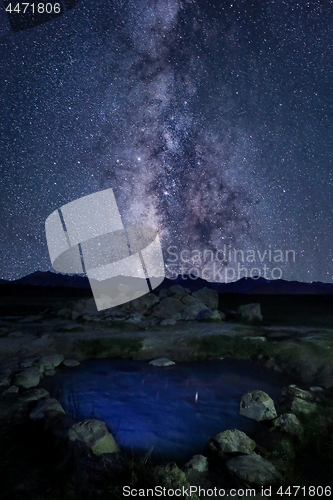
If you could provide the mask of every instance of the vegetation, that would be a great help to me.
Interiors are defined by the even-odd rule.
[[[142,340],[133,338],[129,339],[125,338],[116,338],[114,339],[107,338],[103,339],[97,339],[81,340],[75,343],[76,350],[82,353],[85,357],[90,358],[119,357],[130,357],[139,353],[142,347]]]

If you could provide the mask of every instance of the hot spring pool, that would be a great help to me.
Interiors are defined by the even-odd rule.
[[[245,432],[252,432],[260,424],[239,415],[239,405],[242,394],[250,390],[262,390],[268,393],[273,399],[277,397],[286,380],[248,362],[233,360],[219,360],[196,362],[182,362],[170,367],[154,367],[143,361],[109,359],[84,361],[79,367],[65,369],[53,377],[44,380],[43,385],[53,396],[59,399],[67,413],[75,419],[95,418],[104,421],[121,448],[138,454],[150,453],[153,458],[165,458],[169,460],[181,460],[202,452],[204,446],[211,437],[224,430],[236,428]]]

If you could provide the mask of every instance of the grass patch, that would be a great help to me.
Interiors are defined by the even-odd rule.
[[[293,374],[299,378],[303,369],[315,371],[330,359],[330,354],[327,349],[312,343],[301,342],[297,340],[293,341],[262,341],[255,339],[250,339],[238,336],[216,335],[211,335],[198,339],[193,339],[189,344],[196,352],[197,357],[209,357],[213,358],[218,357],[232,357],[237,359],[250,360],[255,360],[260,359],[269,367],[276,365],[283,369],[286,373]]]
[[[260,355],[267,355],[267,342],[263,342],[256,340],[245,339],[241,337],[237,337],[224,335],[211,335],[199,339],[195,339],[190,342],[190,344],[197,352],[199,356],[202,355],[216,357],[230,356],[239,359],[249,360]]]
[[[136,332],[141,329],[142,331],[142,326],[138,323],[134,323],[126,321],[120,321],[108,320],[110,321],[105,321],[102,323],[104,328],[110,329],[118,331],[132,332]]]
[[[83,340],[76,342],[75,347],[85,356],[91,358],[97,357],[97,358],[125,356],[126,357],[133,356],[139,353],[142,347],[142,339],[130,339],[118,338],[116,339],[103,339]]]
[[[328,400],[318,405],[317,410],[309,415],[297,415],[302,424],[304,429],[303,441],[309,449],[319,457],[320,456],[332,464],[333,456],[333,400]],[[332,473],[333,471],[333,465],[332,467]]]

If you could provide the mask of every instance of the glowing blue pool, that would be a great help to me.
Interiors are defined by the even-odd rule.
[[[276,398],[285,380],[250,363],[233,360],[220,360],[180,363],[170,367],[155,367],[141,361],[108,359],[87,361],[75,368],[70,368],[45,381],[43,385],[56,397],[60,400],[67,413],[76,419],[95,418],[105,421],[120,447],[138,454],[146,454],[150,452],[152,457],[178,460],[187,458],[196,453],[201,453],[206,442],[217,433],[227,429],[237,428],[249,433],[259,424],[239,415],[239,403],[242,394],[249,390],[262,390],[268,393],[272,398]]]

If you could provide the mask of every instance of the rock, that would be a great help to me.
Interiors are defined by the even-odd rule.
[[[76,360],[72,359],[65,359],[62,363],[64,366],[68,367],[72,367],[80,365],[80,362]]]
[[[36,387],[39,383],[40,381],[41,375],[40,371],[36,368],[35,367],[31,367],[26,369],[14,376],[13,383],[13,385],[16,385],[23,388],[28,389],[32,387]]]
[[[287,395],[295,397],[306,400],[307,401],[313,401],[315,397],[314,398],[314,394],[309,391],[306,391],[301,389],[295,385],[291,383],[287,388],[283,388],[281,392],[283,396],[284,395]]]
[[[225,314],[223,312],[216,310],[214,310],[209,317],[209,319],[220,321],[224,321],[225,319]]]
[[[84,299],[80,299],[80,300],[76,302],[73,308],[73,310],[81,314],[82,314],[85,308],[86,304],[86,300]]]
[[[314,403],[309,402],[303,399],[296,397],[295,396],[289,405],[289,409],[294,413],[307,415],[312,413],[316,411],[318,406]]]
[[[208,470],[208,461],[207,457],[204,456],[199,454],[200,455],[195,455],[186,463],[184,467],[184,471],[186,472],[190,470],[194,470],[200,472],[207,472]]]
[[[76,331],[77,331],[78,328],[83,328],[81,327],[76,327],[78,326],[74,324],[67,324],[64,330],[67,332]],[[96,318],[94,318],[94,321],[96,321]],[[98,318],[98,321],[100,321],[100,318]],[[61,330],[63,330],[62,328]],[[59,331],[58,329],[57,331]]]
[[[42,348],[46,347],[50,345],[50,338],[49,334],[43,334],[42,336],[32,341],[31,344],[34,350],[37,348]]]
[[[165,465],[161,465],[154,468],[154,472],[156,477],[156,484],[160,484],[168,490],[169,489],[174,491],[179,488],[181,491],[186,490],[190,491],[190,484],[187,479],[185,473],[179,469],[175,463]],[[199,500],[199,498],[196,494],[191,492],[192,494],[186,497],[192,500]]]
[[[283,478],[273,465],[273,464],[256,454],[252,454],[250,455],[245,455],[232,458],[227,461],[226,465],[228,470],[233,473],[242,480],[252,485],[264,486],[264,485],[276,482],[283,483]]]
[[[0,374],[0,390],[3,389],[8,388],[10,384],[11,380],[11,373],[9,372],[5,372]]]
[[[313,386],[315,387],[310,387],[309,391],[310,390],[312,392],[319,393],[317,392],[321,393],[325,390],[321,387],[319,387]]]
[[[96,305],[95,300],[93,297],[85,301],[85,303],[84,307],[81,311],[77,311],[80,312],[83,316],[83,314],[87,315],[91,315],[93,316],[98,314],[98,311]]]
[[[34,388],[36,389],[31,389],[24,392],[21,396],[22,400],[23,398],[25,402],[36,401],[43,398],[50,398],[50,396],[49,392],[42,388]]]
[[[277,413],[272,399],[265,392],[261,391],[252,391],[244,394],[241,399],[240,408],[240,414],[249,418],[253,419],[257,421],[268,420],[272,420],[277,417]]]
[[[150,361],[150,363],[149,364],[154,366],[163,367],[175,365],[175,363],[167,358],[157,358],[157,359]]]
[[[197,301],[201,302],[208,308],[212,310],[214,310],[218,308],[219,301],[219,297],[217,292],[214,290],[205,287],[193,293],[191,295],[197,299]]]
[[[182,317],[181,313],[177,312],[179,313],[175,313],[170,319],[177,321],[181,320],[182,318]]]
[[[276,419],[272,421],[273,426],[282,430],[293,436],[300,437],[303,433],[303,427],[298,418],[294,414],[290,413],[284,413]]]
[[[153,315],[157,317],[162,319],[166,319],[174,317],[176,313],[178,313],[184,309],[184,304],[177,299],[171,297],[167,297],[159,303],[154,309],[153,311]]]
[[[196,304],[199,302],[194,296],[190,295],[185,295],[185,296],[180,299],[180,300],[184,305],[185,306]]]
[[[212,312],[210,309],[207,308],[202,310],[196,315],[195,319],[198,321],[207,320],[205,319],[210,319]]]
[[[24,336],[24,334],[20,331],[13,331],[15,332],[11,332],[8,336],[8,338],[20,338]]]
[[[71,315],[72,311],[68,308],[62,308],[57,312],[57,316],[60,317],[62,317],[68,319],[72,316]]]
[[[182,312],[181,315],[182,315],[182,319],[187,320],[195,320],[198,314],[202,311],[206,309],[206,305],[200,302],[197,302],[193,304],[185,307]]]
[[[136,313],[134,314],[130,315],[132,316],[126,320],[131,323],[139,323],[145,319],[145,318],[142,314]]]
[[[187,295],[188,295],[188,291],[183,287],[179,285],[174,285],[169,288],[168,293],[169,296],[172,297],[179,299],[181,299]]]
[[[20,362],[19,366],[22,368],[28,368],[33,366],[34,362],[31,360],[25,360],[21,362]]]
[[[243,432],[235,429],[224,431],[216,435],[213,439],[209,441],[208,446],[210,450],[221,455],[225,453],[242,452],[240,453],[253,454],[256,447],[256,443],[251,439]]]
[[[57,399],[53,398],[43,398],[38,400],[36,407],[32,410],[30,414],[30,418],[35,421],[44,419],[45,417],[47,412],[54,412],[65,413],[64,409],[63,408]]]
[[[160,300],[162,300],[166,298],[167,296],[168,298],[168,291],[167,289],[164,289],[160,290],[160,291],[158,296]]]
[[[177,321],[173,318],[169,318],[171,319],[166,319],[161,321],[161,326],[174,325],[178,324],[177,323]]]
[[[114,307],[106,313],[105,316],[106,319],[119,320],[124,320],[128,319],[129,315],[128,311],[124,310],[120,307]],[[127,303],[122,306],[126,306],[125,305],[128,307],[128,303]]]
[[[44,371],[44,376],[52,376],[56,374],[56,373],[55,369],[48,369]]]
[[[64,360],[64,356],[60,354],[50,354],[52,355],[47,355],[40,358],[39,361],[44,364],[45,369],[51,369],[60,365]]]
[[[7,389],[4,391],[3,391],[2,395],[13,393],[17,393],[19,392],[19,388],[17,386],[13,385],[11,386]]]
[[[19,323],[32,323],[40,320],[44,318],[46,310],[36,315],[30,315],[22,319],[17,321]]]
[[[109,294],[105,294],[101,293],[97,299],[96,297],[96,309],[95,313],[91,312],[90,310],[89,314],[100,314],[99,311],[103,310],[108,308],[110,303],[110,298],[113,300],[117,298],[117,302],[118,300],[121,304],[125,304],[127,305],[130,299],[131,298],[126,295],[126,293],[120,292],[120,286],[119,283],[117,289],[112,289]],[[118,289],[119,293],[118,295],[117,291]],[[98,306],[98,311],[97,309]]]
[[[240,321],[247,323],[254,323],[261,322],[263,318],[261,313],[260,304],[258,303],[250,303],[252,304],[241,305],[238,309],[237,316]]]
[[[68,432],[68,436],[71,441],[75,441],[78,440],[82,442],[96,455],[100,455],[104,453],[114,453],[120,451],[113,437],[109,432],[104,422],[93,419],[88,419],[72,425]]]
[[[209,309],[205,309],[201,311],[200,311],[196,317],[195,319],[198,321],[206,320],[210,320],[219,321],[224,320],[225,316],[224,313],[220,312],[216,310],[213,311]]]
[[[77,311],[73,310],[71,313],[71,319],[74,321],[80,318],[81,316],[82,318],[82,314]]]
[[[148,293],[130,302],[129,305],[131,309],[139,313],[144,314],[150,311],[154,305],[158,303],[160,300],[156,295],[152,293]]]

